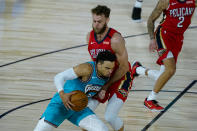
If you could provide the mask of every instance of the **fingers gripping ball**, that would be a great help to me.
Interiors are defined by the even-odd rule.
[[[84,92],[80,91],[73,91],[76,93],[72,95],[71,98],[71,103],[72,103],[76,106],[71,106],[74,111],[81,111],[82,110],[87,106],[88,102],[88,98]]]

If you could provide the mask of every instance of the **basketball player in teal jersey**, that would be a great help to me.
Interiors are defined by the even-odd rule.
[[[95,95],[107,81],[111,74],[114,68],[115,64],[116,56],[110,52],[109,51],[105,51],[100,53],[97,57],[96,62],[89,62],[81,64],[78,65],[72,68],[65,70],[66,71],[60,73],[55,76],[54,81],[56,87],[58,91],[53,97],[44,113],[42,115],[34,131],[51,131],[56,127],[57,127],[66,119],[76,125],[86,130],[91,131],[108,131],[108,129],[106,125],[98,118],[92,110],[87,107],[81,111],[77,112],[72,110],[70,106],[75,106],[70,102],[70,98],[72,94],[75,94],[71,91],[79,90],[85,92],[88,97],[91,97]]]

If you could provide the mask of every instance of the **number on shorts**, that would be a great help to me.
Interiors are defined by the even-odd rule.
[[[184,21],[184,17],[182,16],[183,17],[179,17],[180,22],[177,24],[177,28],[178,27],[180,28],[184,26],[182,24]]]

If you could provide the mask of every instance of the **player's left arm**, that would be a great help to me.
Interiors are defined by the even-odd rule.
[[[103,89],[106,90],[107,90],[107,87],[108,89],[110,85],[123,77],[129,69],[128,60],[128,55],[125,45],[125,41],[123,37],[118,33],[115,33],[112,38],[111,41],[111,46],[116,55],[119,66],[117,70],[116,70],[114,74],[110,79],[104,86]]]

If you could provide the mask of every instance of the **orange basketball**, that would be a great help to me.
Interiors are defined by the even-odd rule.
[[[88,98],[84,92],[78,90],[76,91],[72,91],[76,93],[71,96],[71,102],[76,106],[71,106],[74,111],[81,111],[82,110],[87,106],[88,102]]]

